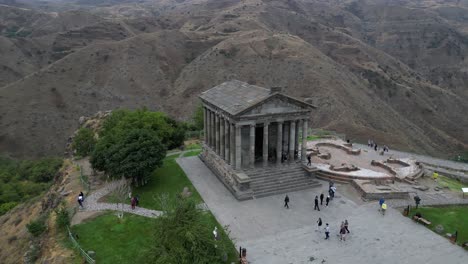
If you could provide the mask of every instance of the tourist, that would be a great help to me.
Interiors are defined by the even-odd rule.
[[[317,220],[318,227],[317,225],[317,230],[315,231],[320,231],[320,229],[322,225],[322,220],[319,216],[318,222]]]
[[[331,188],[330,188],[328,192],[329,193],[328,198],[329,196],[331,200],[333,197],[333,192]]]
[[[374,144],[374,150],[377,151],[378,149],[378,145],[376,144]]]
[[[136,199],[137,198],[133,197],[131,199],[131,209],[135,209],[136,203]]]
[[[340,229],[340,241],[345,241],[346,233],[345,227],[343,224],[342,227]]]
[[[336,192],[336,188],[337,187],[333,186],[330,188],[332,192],[331,198],[333,199],[335,196]]]
[[[316,210],[320,211],[319,206],[319,199],[317,195],[315,198],[315,203],[314,210]]]
[[[349,224],[347,220],[345,220],[344,227],[348,234],[349,232],[350,234],[350,232],[348,228]]]
[[[416,208],[417,210],[420,203],[421,199],[417,194],[414,198],[415,204],[416,204]]]
[[[78,202],[80,207],[83,208],[83,204],[84,198],[81,192],[80,193],[78,197]]]
[[[81,191],[79,195],[80,196],[82,197],[82,201],[84,202],[84,195],[82,191]]]
[[[325,231],[326,239],[325,237],[326,240],[329,239],[329,235],[330,231],[329,225],[330,224],[326,223]]]
[[[289,200],[289,198],[287,194],[284,200],[284,208],[285,206],[288,210],[289,208],[289,204],[288,206]]]
[[[307,154],[307,159],[308,161],[307,166],[311,166],[311,154],[309,154],[308,156]]]
[[[326,206],[327,208],[330,200],[330,196],[328,195],[326,199]]]
[[[320,205],[323,205],[324,194],[322,193],[321,192],[320,199]]]
[[[387,207],[386,203],[383,203],[381,208],[382,210],[382,214],[385,215],[385,210],[386,212]]]
[[[382,196],[379,200],[379,209],[381,209],[382,205],[385,201],[385,200]]]
[[[139,206],[139,203],[140,199],[139,195],[136,195],[135,198],[136,202],[136,206]]]

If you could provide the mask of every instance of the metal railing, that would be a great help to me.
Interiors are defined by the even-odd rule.
[[[88,264],[94,264],[97,262],[92,258],[81,248],[79,244],[74,237],[70,230],[68,226],[67,225],[67,230],[70,240],[75,248],[79,250],[80,254],[85,260]]]

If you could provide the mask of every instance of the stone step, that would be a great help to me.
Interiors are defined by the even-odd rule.
[[[257,198],[264,197],[279,194],[292,192],[302,190],[319,187],[321,186],[321,184],[317,182],[309,183],[311,184],[304,185],[304,184],[292,186],[288,186],[281,188],[270,189],[264,190],[254,191],[253,197]]]
[[[280,179],[267,181],[259,182],[251,182],[250,186],[251,186],[252,189],[259,188],[265,188],[268,186],[273,186],[289,184],[302,183],[306,183],[310,182],[311,179],[309,179],[304,176],[300,177],[302,178],[296,178]]]
[[[339,176],[334,175],[324,174],[320,172],[317,172],[316,175],[316,177],[323,180],[330,181],[330,180],[334,182],[346,184],[349,184],[353,179],[351,178]]]
[[[303,175],[286,175],[283,177],[275,177],[277,178],[268,177],[257,179],[252,179],[251,184],[257,184],[255,185],[262,184],[273,182],[277,182],[296,181],[304,179],[307,180],[308,178],[307,176]]]
[[[300,179],[296,179],[284,182],[276,182],[264,183],[251,186],[254,191],[256,190],[256,191],[268,189],[273,188],[279,188],[289,186],[305,184],[313,183],[318,182],[314,180],[316,179],[308,178],[305,177]]]
[[[299,176],[301,177],[306,176],[305,172],[301,172],[303,171],[299,172],[295,172],[278,174],[267,174],[251,176],[249,174],[249,177],[253,180],[258,180],[271,178],[269,179],[277,179],[286,178],[292,176],[296,177]]]

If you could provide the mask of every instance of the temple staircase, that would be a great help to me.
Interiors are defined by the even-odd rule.
[[[317,187],[322,185],[314,178],[307,176],[306,172],[302,167],[300,163],[290,163],[292,164],[271,165],[264,167],[258,167],[245,170],[245,173],[252,179],[250,186],[253,192],[253,197],[256,198],[285,193]]]

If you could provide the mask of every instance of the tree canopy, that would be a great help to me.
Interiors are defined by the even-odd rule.
[[[222,263],[222,255],[225,251],[223,244],[214,239],[211,228],[204,220],[204,212],[196,207],[196,203],[191,199],[185,199],[179,198],[176,203],[175,208],[171,209],[165,208],[164,214],[155,221],[155,230],[153,236],[154,241],[148,253],[145,257],[147,263],[162,264],[191,264]]]
[[[91,156],[90,160],[93,167],[105,172],[114,178],[118,178],[122,177],[129,178],[138,185],[144,185],[148,180],[152,172],[157,168],[161,166],[166,153],[166,148],[154,132],[148,129],[130,129],[115,135],[110,134],[100,140],[97,144]]]
[[[150,111],[146,109],[140,109],[135,111],[125,110],[119,110],[113,111],[111,115],[106,119],[100,132],[99,133],[100,137],[105,137],[109,135],[118,135],[132,129],[147,129],[155,132],[158,138],[166,145],[167,149],[177,148],[183,144],[185,133],[185,126],[182,124],[169,117],[164,113]]]
[[[73,140],[72,147],[76,152],[77,155],[84,157],[84,156],[88,156],[92,151],[93,150],[96,143],[96,140],[94,136],[94,132],[91,129],[87,128],[82,128],[80,129],[79,129]]]

